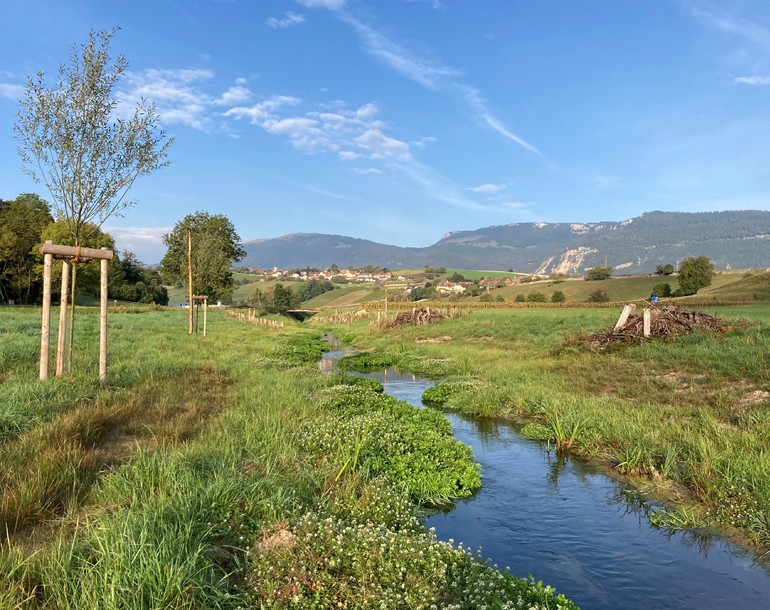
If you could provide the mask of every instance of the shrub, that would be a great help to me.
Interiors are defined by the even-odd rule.
[[[551,302],[556,303],[561,303],[566,301],[566,297],[564,293],[562,291],[558,290],[554,291],[551,298]]]
[[[524,302],[527,300],[526,299],[525,295],[521,294],[517,294],[515,297],[514,301],[517,302]]]
[[[587,302],[596,303],[610,302],[610,297],[606,291],[602,289],[599,289],[592,292],[588,297]]]
[[[609,279],[611,277],[613,270],[611,266],[595,266],[595,267],[588,269],[586,273],[586,280],[592,281]]]
[[[547,302],[547,297],[541,292],[536,291],[529,293],[526,298],[527,302],[538,302],[540,303]]]
[[[664,297],[670,297],[672,292],[669,283],[659,283],[652,288],[651,292],[651,296]]]

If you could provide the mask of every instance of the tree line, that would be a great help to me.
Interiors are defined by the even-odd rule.
[[[0,200],[0,304],[32,304],[41,302],[43,258],[37,250],[46,240],[65,245],[75,245],[75,239],[64,220],[55,221],[48,203],[36,194],[27,193],[9,201]],[[159,273],[141,263],[133,253],[127,251],[117,254],[109,263],[108,278],[108,298],[124,301],[167,305],[168,293],[164,287]],[[99,265],[93,263],[79,263],[78,293],[82,295],[95,296],[99,294]],[[84,227],[87,238],[79,240],[81,246],[94,248],[104,247],[115,251],[114,239],[93,223],[88,223]],[[55,293],[61,271],[61,263],[55,266],[52,284]]]

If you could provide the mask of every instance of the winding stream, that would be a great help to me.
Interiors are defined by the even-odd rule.
[[[645,504],[634,491],[577,460],[557,458],[539,443],[528,440],[504,422],[474,419],[448,413],[456,438],[472,447],[476,461],[482,465],[483,488],[473,497],[459,502],[451,511],[430,517],[427,521],[440,539],[461,541],[469,548],[481,547],[483,555],[502,568],[508,566],[513,574],[525,576],[529,573],[558,589],[586,610],[635,609],[770,610],[770,566],[757,564],[751,554],[706,531],[668,532],[651,527],[644,514]],[[387,393],[420,407],[422,393],[435,382],[392,370],[366,375],[382,382]],[[325,353],[321,368],[332,368],[334,361],[353,352],[342,350]]]

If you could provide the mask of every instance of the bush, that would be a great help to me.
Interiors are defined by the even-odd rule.
[[[564,293],[562,291],[558,290],[553,292],[551,299],[552,304],[553,303],[562,303],[566,301],[566,297]]]
[[[524,302],[527,300],[526,299],[525,295],[521,294],[517,294],[515,297],[514,301],[517,302]]]
[[[610,298],[606,291],[602,289],[599,289],[592,292],[588,297],[587,302],[598,303],[609,302]]]
[[[688,295],[695,294],[699,289],[710,285],[714,274],[714,267],[709,258],[703,256],[697,257],[687,257],[681,263],[679,273],[679,283],[683,294]]]
[[[595,267],[588,269],[586,273],[586,280],[592,281],[609,279],[611,277],[613,270],[611,266],[595,266]]]
[[[541,292],[535,291],[526,296],[526,302],[535,302],[542,303],[547,302],[547,297]]]
[[[651,296],[662,297],[670,297],[672,292],[669,283],[659,283],[652,288],[651,292]]]

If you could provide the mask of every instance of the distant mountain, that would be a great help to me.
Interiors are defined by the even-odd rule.
[[[675,267],[686,256],[708,256],[718,269],[770,267],[770,211],[736,211],[688,213],[654,211],[622,222],[578,223],[517,223],[449,233],[436,243],[426,248],[403,248],[345,236],[301,233],[243,243],[247,256],[243,263],[247,266],[290,268],[310,267],[379,265],[390,268],[421,267],[426,265],[473,269],[494,269],[544,273],[575,273],[606,262],[621,273],[651,273],[658,265],[672,263]]]

